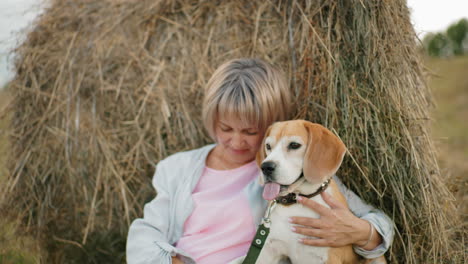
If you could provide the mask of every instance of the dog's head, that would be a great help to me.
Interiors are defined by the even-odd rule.
[[[302,120],[295,120],[293,121],[277,122],[270,126],[267,131],[261,147],[256,158],[257,162],[263,173],[260,177],[260,184],[269,184],[264,187],[271,193],[266,198],[264,192],[264,198],[270,200],[275,198],[279,191],[280,185],[286,186],[292,184],[303,174],[306,180],[313,184],[319,184],[323,182],[328,178],[335,174],[342,162],[346,149],[342,141],[330,131],[321,125]]]

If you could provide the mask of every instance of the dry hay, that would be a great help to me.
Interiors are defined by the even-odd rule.
[[[389,256],[392,263],[438,263],[461,260],[461,254],[453,241],[455,225],[452,197],[442,181],[431,140],[428,135],[428,108],[431,104],[416,49],[415,36],[405,1],[246,1],[157,1],[51,0],[50,6],[36,22],[25,42],[17,48],[16,79],[10,84],[13,93],[10,173],[7,191],[3,193],[4,206],[11,204],[22,215],[27,228],[47,240],[52,262],[62,262],[69,248],[84,251],[89,260],[98,251],[108,258],[124,247],[120,244],[102,248],[106,237],[120,237],[120,242],[124,240],[129,223],[142,213],[143,204],[154,196],[149,182],[156,162],[171,153],[204,145],[209,140],[202,128],[200,118],[202,88],[215,68],[228,59],[242,57],[259,57],[280,67],[286,72],[296,97],[297,116],[321,123],[335,131],[348,146],[349,152],[339,173],[344,181],[363,198],[382,209],[394,219],[398,231]]]

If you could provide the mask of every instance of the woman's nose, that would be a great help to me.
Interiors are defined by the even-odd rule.
[[[240,133],[234,133],[233,137],[232,138],[232,147],[238,149],[242,147],[244,142],[244,139],[242,134]]]

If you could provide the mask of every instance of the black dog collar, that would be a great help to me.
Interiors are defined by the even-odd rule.
[[[290,193],[284,196],[280,196],[275,199],[276,202],[283,205],[290,205],[296,203],[297,203],[297,198],[296,200],[297,194],[295,193]],[[327,186],[328,187],[331,180],[331,178],[329,178],[329,179],[322,183],[318,189],[314,193],[306,195],[302,194],[299,194],[299,195],[310,199],[311,198],[318,195],[319,194],[326,190]]]

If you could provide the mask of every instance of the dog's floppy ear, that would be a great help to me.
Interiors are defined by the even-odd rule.
[[[256,161],[259,168],[261,168],[261,165],[263,161],[266,157],[265,148],[265,139],[268,137],[271,130],[272,125],[270,126],[269,126],[265,133],[261,146],[256,155]],[[261,172],[259,178],[259,183],[260,185],[264,185],[264,180],[263,175]]]
[[[342,162],[346,149],[344,143],[330,131],[323,126],[305,121],[304,125],[308,133],[308,143],[304,159],[303,172],[306,179],[312,183],[319,183],[332,176],[336,173]]]

